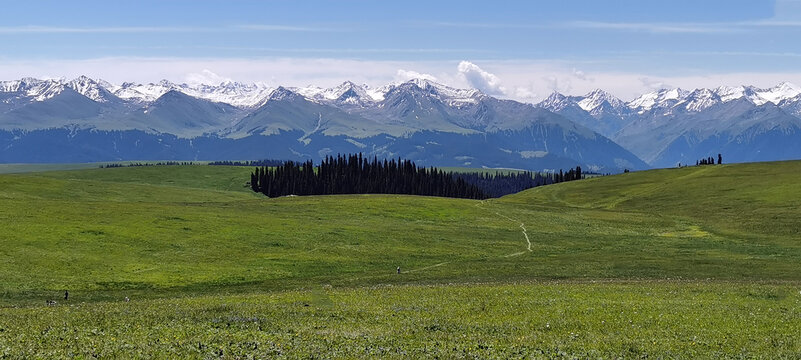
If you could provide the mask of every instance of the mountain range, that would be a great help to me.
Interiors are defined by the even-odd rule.
[[[374,88],[347,82],[333,88],[271,88],[261,84],[222,83],[216,86],[192,86],[164,81],[154,84],[125,83],[119,86],[85,77],[72,80],[44,80],[28,78],[0,83],[0,162],[72,162],[161,159],[170,160],[260,159],[265,158],[302,160],[319,158],[336,153],[359,152],[383,158],[401,157],[413,160],[424,166],[504,167],[555,170],[579,165],[588,170],[608,172],[647,168],[647,164],[609,139],[558,114],[529,104],[497,99],[475,90],[456,89],[425,80],[416,80]]]
[[[601,90],[594,91],[584,96],[566,96],[556,93],[536,105],[567,117],[610,138],[654,167],[670,167],[679,164],[693,164],[697,159],[722,153],[730,162],[740,162],[793,159],[801,159],[801,88],[786,82],[769,89],[762,89],[751,86],[728,87],[724,86],[712,89],[697,89],[690,91],[678,88],[660,90],[645,94],[627,103]]]
[[[188,85],[163,81],[152,84],[125,83],[116,85],[82,76],[73,80],[28,78],[0,83],[0,162],[65,162],[147,160],[319,159],[329,154],[359,152],[384,158],[399,157],[411,159],[424,166],[504,167],[538,170],[554,170],[580,165],[587,171],[614,172],[691,163],[699,158],[723,153],[728,162],[800,158],[801,89],[786,82],[768,90],[746,86],[695,90],[665,89],[646,94],[627,103],[600,89],[583,96],[568,96],[555,93],[536,105],[495,98],[474,89],[457,89],[420,78],[377,88],[346,82],[332,88],[297,88],[226,82],[215,85]]]

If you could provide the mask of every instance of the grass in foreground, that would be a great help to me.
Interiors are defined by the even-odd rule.
[[[666,278],[799,281],[797,264],[801,262],[800,219],[796,214],[801,205],[801,189],[797,185],[801,161],[647,171],[546,186],[496,200],[486,201],[383,195],[328,196],[269,199],[248,191],[249,168],[214,166],[177,166],[99,169],[0,176],[0,242],[0,304],[40,303],[68,289],[85,302],[134,295],[139,298],[215,292],[280,290],[327,285],[352,287],[388,283],[496,282],[535,279],[662,279]],[[533,250],[528,252],[521,224],[526,228]],[[396,266],[401,266],[406,276],[392,277]]]
[[[0,176],[0,347],[0,355],[19,357],[105,356],[210,357],[228,354],[299,357],[316,353],[324,357],[644,357],[801,357],[798,340],[801,248],[800,188],[801,161],[656,170],[552,185],[489,201],[379,195],[266,198],[250,192],[245,184],[252,169],[239,167],[179,166],[77,170]],[[59,299],[69,288],[71,301],[44,308],[45,299]],[[528,252],[523,229],[532,243]],[[404,274],[394,275],[395,266],[401,266]]]
[[[801,354],[801,298],[797,286],[731,283],[652,282],[616,283],[548,283],[535,284],[414,286],[349,289],[322,289],[243,296],[221,296],[74,305],[3,310],[0,320],[0,357],[38,358],[91,357],[120,358],[145,357],[168,358],[422,358],[652,358],[798,358]]]

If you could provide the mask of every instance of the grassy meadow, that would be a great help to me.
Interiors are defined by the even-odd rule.
[[[490,358],[529,357],[801,357],[800,329],[801,303],[801,162],[776,162],[652,170],[550,185],[487,201],[387,195],[366,195],[268,198],[252,192],[246,184],[251,168],[216,166],[160,166],[37,172],[0,175],[0,357],[246,357],[467,357]],[[58,306],[44,306],[50,298],[59,301]],[[63,290],[70,290],[70,300],[62,301]]]

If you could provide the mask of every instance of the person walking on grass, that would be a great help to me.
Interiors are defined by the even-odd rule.
[[[397,268],[397,274],[400,274],[401,272],[401,270],[399,266]]]
[[[65,289],[64,300],[67,301],[69,297],[69,293],[67,289],[66,291]]]

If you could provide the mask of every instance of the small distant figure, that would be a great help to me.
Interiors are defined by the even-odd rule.
[[[127,295],[124,299],[125,302],[130,302],[129,296],[128,298]]]
[[[58,303],[56,301],[52,300],[47,300],[46,302],[47,306],[54,306]]]
[[[65,289],[64,300],[67,301],[69,297],[69,293],[67,289],[66,291]]]
[[[719,152],[718,157],[718,162],[717,162],[719,165],[722,164],[722,156]]]
[[[397,268],[397,274],[400,274],[401,272],[401,270],[399,266]]]

